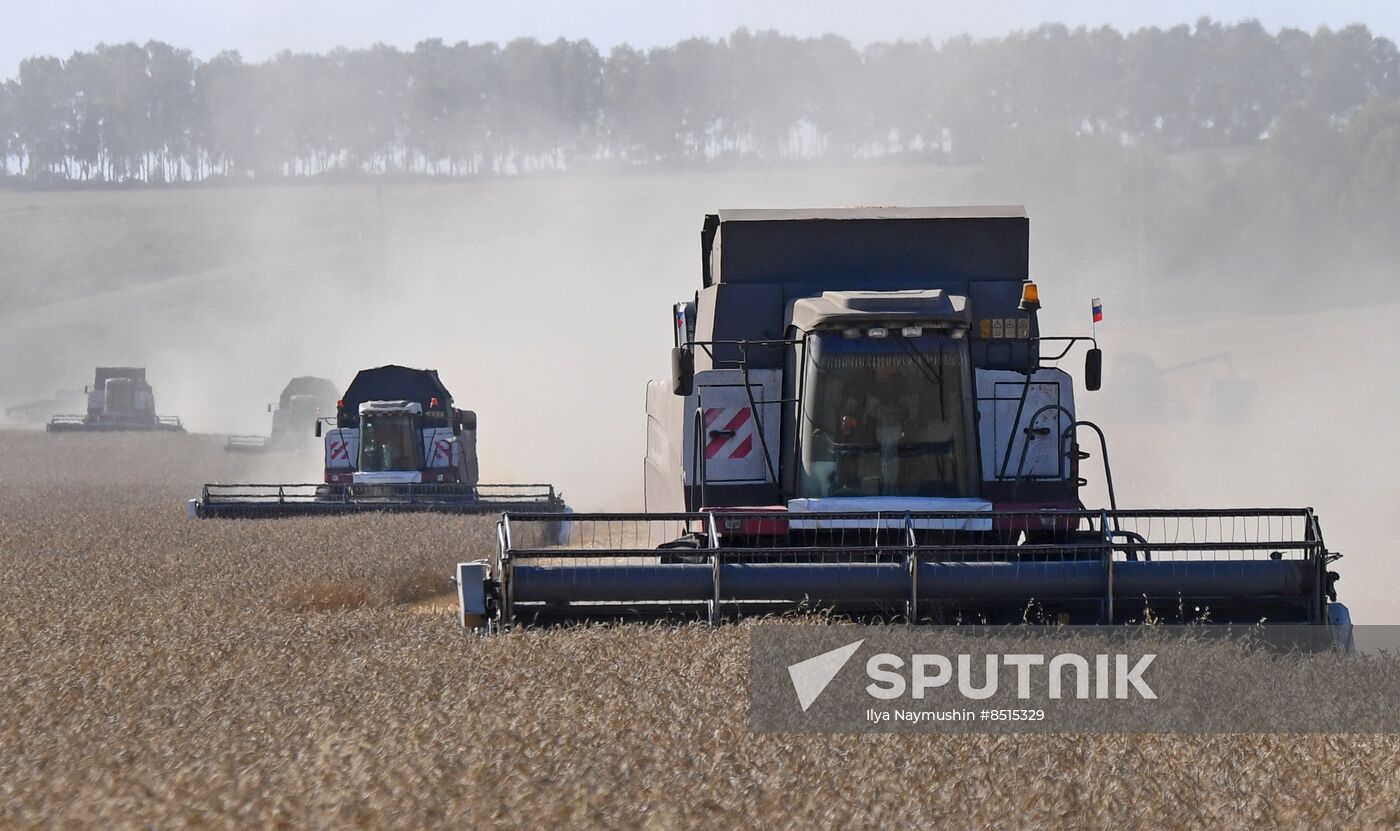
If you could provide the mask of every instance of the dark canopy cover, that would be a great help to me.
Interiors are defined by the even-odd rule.
[[[343,427],[357,427],[359,405],[367,401],[385,401],[402,400],[418,402],[423,408],[426,426],[449,426],[453,399],[439,378],[436,370],[417,369],[396,365],[386,365],[360,371],[345,391],[338,414],[338,424]],[[434,398],[438,401],[437,407],[431,406]]]
[[[138,382],[146,382],[146,369],[139,367],[97,367],[95,375],[95,386],[100,389],[107,380],[114,378],[123,378]]]
[[[340,396],[338,388],[331,380],[310,376],[294,377],[286,386],[279,397],[279,407],[288,409],[292,397],[302,395],[314,397],[319,402],[328,402],[327,411]]]
[[[702,232],[703,276],[705,287],[714,284],[816,284],[826,289],[912,289],[945,288],[976,281],[1021,281],[1028,276],[1028,218],[1020,206],[937,208],[863,208],[803,210],[726,210],[707,216]]]

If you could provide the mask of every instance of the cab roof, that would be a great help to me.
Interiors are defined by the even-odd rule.
[[[871,220],[894,219],[917,220],[1010,218],[1027,219],[1027,214],[1023,205],[1003,206],[954,206],[932,207],[868,206],[839,208],[759,209],[721,209],[715,213],[719,222],[791,221],[818,220]]]
[[[1029,275],[1029,219],[1021,206],[885,207],[723,210],[707,215],[701,232],[703,287],[719,284],[759,284],[839,290],[942,289],[959,290],[968,282],[1002,281],[1019,283]],[[809,294],[810,290],[783,290],[789,296]]]

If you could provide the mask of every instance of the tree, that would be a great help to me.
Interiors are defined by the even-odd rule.
[[[210,173],[226,176],[251,174],[255,165],[255,146],[258,129],[251,68],[245,65],[237,52],[224,52],[196,68],[194,101],[195,119],[192,132]]]
[[[733,157],[769,160],[878,157],[912,153],[936,162],[980,163],[1003,152],[1006,141],[1069,148],[1062,138],[1153,145],[1167,151],[1224,146],[1267,147],[1272,159],[1291,166],[1341,134],[1375,100],[1400,99],[1400,52],[1362,26],[1271,34],[1255,21],[1224,25],[1203,17],[1192,26],[1119,31],[1048,24],[1001,38],[879,43],[858,49],[841,37],[802,38],[740,29],[720,41],[694,38],[643,51],[621,45],[604,57],[587,41],[459,43],[425,40],[408,53],[385,45],[316,55],[285,52],[253,65],[228,52],[203,63],[165,43],[101,45],[67,59],[31,58],[3,88],[0,140],[1,167],[37,178],[155,182],[221,176],[310,176],[328,173],[511,174],[610,160],[628,164],[703,163]],[[1388,139],[1382,131],[1364,142],[1350,137],[1341,151],[1365,156],[1384,182]]]
[[[0,84],[0,178],[10,175],[10,162],[16,151],[17,141],[15,129],[14,102],[14,97],[16,93],[14,82],[8,81]]]
[[[410,157],[421,170],[436,169],[452,155],[451,127],[454,115],[459,108],[458,92],[452,85],[453,50],[438,39],[420,42],[408,58],[408,83],[405,113],[405,139]]]
[[[70,156],[67,140],[73,114],[69,79],[65,76],[63,62],[51,56],[25,59],[19,66],[18,83],[14,85],[11,102],[15,135],[22,171],[31,178],[61,177],[65,162]]]
[[[370,49],[333,52],[333,59],[338,59],[341,93],[337,100],[334,132],[346,153],[348,163],[353,166],[362,166],[372,174],[405,170],[403,150],[406,133],[404,113],[410,73],[408,61],[400,51],[379,43]]]
[[[151,40],[144,47],[147,71],[147,135],[144,150],[159,160],[158,172],[164,181],[186,178],[193,166],[194,152],[192,130],[195,108],[194,76],[195,66],[191,52]]]

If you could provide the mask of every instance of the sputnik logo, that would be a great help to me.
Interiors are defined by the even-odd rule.
[[[803,712],[805,713],[832,681],[863,643],[864,638],[852,643],[788,666],[788,671]]]

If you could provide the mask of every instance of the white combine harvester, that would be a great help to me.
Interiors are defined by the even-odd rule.
[[[153,391],[146,379],[146,369],[139,367],[97,367],[94,383],[83,391],[87,397],[87,412],[82,415],[72,414],[54,415],[46,427],[49,432],[169,431],[185,432],[178,417],[156,415]]]
[[[307,427],[335,413],[338,389],[331,380],[310,376],[292,378],[283,390],[276,405],[268,404],[268,411],[272,416],[271,436],[237,435],[229,436],[225,449],[230,452],[247,453],[277,453],[304,449],[313,442],[313,432]]]
[[[479,514],[511,511],[565,511],[563,500],[549,484],[483,484],[478,481],[475,413],[453,407],[453,398],[434,371],[389,365],[360,371],[335,406],[336,418],[316,420],[313,434],[324,439],[324,482],[311,484],[205,484],[199,498],[189,501],[190,514],[201,518],[254,518],[378,511],[430,511]]]
[[[1115,495],[1103,431],[1077,415],[1073,381],[1060,365],[1076,348],[1085,348],[1084,387],[1099,388],[1102,356],[1093,337],[1047,337],[1038,326],[1039,290],[1028,278],[1029,222],[1022,208],[723,211],[706,218],[702,232],[702,289],[674,308],[673,378],[647,390],[646,514],[506,514],[500,523],[498,559],[458,566],[463,622],[491,627],[563,620],[696,616],[713,620],[802,608],[918,622],[1117,624],[1143,621],[1346,624],[1350,616],[1338,602],[1318,518],[1310,508],[1121,510]],[[1089,508],[1080,498],[1090,448],[1097,453],[1109,505]]]

